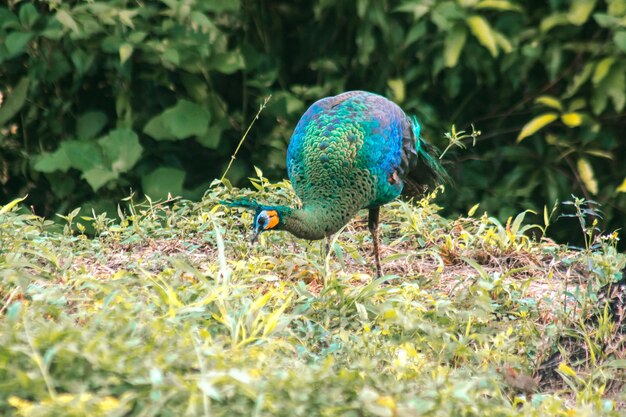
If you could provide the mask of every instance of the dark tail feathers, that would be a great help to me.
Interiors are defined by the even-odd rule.
[[[411,121],[412,125],[413,136],[415,141],[415,148],[417,156],[417,162],[415,165],[411,164],[411,168],[405,180],[405,186],[403,192],[404,195],[413,196],[423,193],[428,184],[432,184],[436,185],[443,184],[453,184],[453,180],[439,161],[439,151],[435,146],[428,143],[420,137],[420,125],[414,116]]]
[[[437,184],[453,184],[453,180],[439,161],[439,150],[433,145],[426,142],[421,138],[417,138],[416,145],[419,160],[428,168],[426,174],[429,178],[429,179]]]

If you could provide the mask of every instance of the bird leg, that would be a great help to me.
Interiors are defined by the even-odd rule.
[[[330,252],[330,243],[332,235],[328,235],[330,236],[326,236],[325,243],[325,258]]]
[[[329,263],[330,265],[330,244],[332,237],[332,235],[328,235],[330,236],[326,236],[323,246],[325,250],[323,258],[324,262],[325,275],[324,282],[326,282],[326,280],[329,274],[330,268]]]
[[[372,235],[373,241],[373,248],[376,266],[377,278],[382,276],[382,271],[380,261],[380,254],[379,241],[378,230],[380,207],[369,208],[368,225],[369,229]]]

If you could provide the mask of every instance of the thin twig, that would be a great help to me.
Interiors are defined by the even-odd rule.
[[[271,94],[263,100],[265,101],[261,104],[259,109],[255,116],[249,125],[246,131],[242,137],[236,149],[231,158],[227,167],[220,180],[223,181],[227,174],[231,166],[234,161],[239,150],[256,120],[258,119],[260,114],[267,104],[271,98]]]

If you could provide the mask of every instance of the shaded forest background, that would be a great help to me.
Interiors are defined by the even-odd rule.
[[[85,214],[104,211],[114,216],[118,200],[133,191],[161,199],[169,193],[193,199],[200,198],[213,178],[220,178],[244,132],[268,96],[272,96],[251,131],[227,176],[233,184],[247,186],[256,165],[271,179],[285,178],[285,153],[292,130],[303,111],[318,98],[352,89],[364,89],[388,96],[422,121],[424,137],[443,148],[449,143],[444,134],[453,128],[470,132],[472,123],[481,133],[474,148],[450,150],[445,159],[457,185],[445,192],[440,203],[449,214],[463,213],[476,204],[501,219],[527,209],[550,212],[554,204],[577,197],[599,201],[603,215],[598,227],[609,231],[623,227],[626,210],[626,112],[626,0],[562,0],[540,1],[475,0],[241,1],[230,0],[92,1],[8,1],[0,10],[0,202],[28,194],[28,203],[38,215],[54,215],[82,206]],[[562,241],[575,243],[580,237],[578,219],[558,219],[552,231]],[[567,213],[567,206],[557,205],[557,213]]]

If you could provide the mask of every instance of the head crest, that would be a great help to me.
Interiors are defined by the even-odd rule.
[[[416,116],[412,116],[411,118],[412,124],[412,128],[415,138],[420,138],[421,131],[421,127],[418,120]]]
[[[232,201],[220,200],[219,203],[226,206],[231,207],[243,208],[254,211],[258,211],[263,207],[254,200],[243,198]]]

